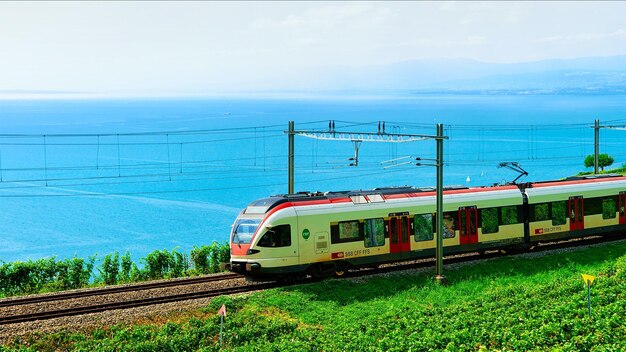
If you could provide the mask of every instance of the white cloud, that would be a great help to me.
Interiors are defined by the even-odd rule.
[[[547,43],[561,41],[565,39],[565,37],[561,35],[556,35],[552,36],[546,37],[541,38],[536,41],[538,43]]]
[[[597,33],[583,33],[576,36],[577,39],[584,40],[598,40],[614,38],[626,38],[626,30],[624,29],[617,29],[617,30],[609,32]]]

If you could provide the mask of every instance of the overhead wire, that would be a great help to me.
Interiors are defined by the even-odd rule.
[[[43,138],[43,142],[36,143],[0,142],[3,146],[44,146],[44,167],[14,168],[3,168],[0,163],[0,184],[32,182],[49,182],[90,181],[166,177],[173,181],[172,167],[178,166],[179,174],[187,177],[195,175],[217,175],[235,171],[243,171],[284,172],[287,168],[265,163],[269,159],[286,157],[285,155],[266,155],[266,138],[284,137],[284,129],[274,129],[282,125],[262,126],[205,130],[173,131],[103,134],[0,134],[0,138]],[[253,140],[256,146],[258,128],[262,129],[263,166],[257,166],[257,155],[255,146],[254,157],[231,158],[218,160],[228,163],[222,165],[209,161],[183,161],[183,145],[229,141],[240,141]],[[96,161],[95,170],[118,170],[117,176],[106,175],[74,177],[49,177],[49,172],[62,171],[93,171],[95,166],[48,166],[48,146],[96,146]],[[528,131],[530,144],[529,148],[506,151],[517,154],[515,160],[534,162],[576,159],[581,156],[558,156],[540,155],[539,151],[572,148],[569,146],[560,146],[540,148],[536,144],[570,144],[582,147],[593,144],[585,139],[577,141],[537,139],[537,131],[545,129],[549,126],[563,128],[576,128],[582,131],[591,124],[555,124],[545,125],[518,126],[520,131]],[[498,128],[473,125],[448,126],[447,135],[456,130],[462,131],[479,130],[478,138],[456,138],[454,142],[481,142],[478,160],[465,160],[456,158],[465,155],[475,155],[476,151],[462,152],[453,152],[451,148],[446,148],[446,165],[465,165],[486,164],[502,161],[484,157],[489,154],[502,153],[502,150],[490,152],[485,150],[485,131],[502,131]],[[167,145],[167,161],[135,164],[122,164],[121,147],[135,145]],[[179,141],[170,142],[170,133],[176,136],[210,134],[223,134],[228,132],[236,132],[242,136],[206,140]],[[101,146],[117,146],[117,165],[101,165]],[[311,172],[329,170],[337,173],[337,167],[347,167],[347,165],[331,166],[318,165],[317,158],[326,156],[317,152],[317,144],[312,148],[311,161]],[[44,171],[44,178],[16,179],[7,179],[7,172]],[[55,138],[84,137],[96,137],[95,143],[49,143],[51,137]],[[120,141],[120,136],[126,137],[165,136],[167,141],[136,142]],[[393,133],[403,126],[425,128],[433,125],[408,123],[388,123]],[[376,125],[379,122],[355,122],[335,120],[342,124],[342,128]],[[171,159],[170,148],[171,144],[179,144],[179,163]],[[73,183],[78,186],[89,185],[120,184],[125,181],[111,182]],[[373,168],[376,163],[364,160],[360,161],[361,169]],[[251,167],[231,164],[232,162],[250,160],[255,164]],[[122,170],[129,171],[137,170],[145,171],[153,168],[153,173],[122,174]],[[510,139],[488,140],[492,142],[524,142],[524,139]],[[103,143],[100,137],[116,137],[116,142]],[[619,146],[625,144],[619,142],[603,142],[602,145]],[[300,123],[302,125],[318,124],[326,120]],[[397,148],[389,150],[394,157],[398,155]],[[528,152],[527,158],[519,158],[522,152]],[[155,172],[160,168],[167,168],[167,172]],[[267,132],[283,132],[283,133],[267,135]],[[216,170],[216,168],[228,168],[228,170]],[[0,187],[1,191],[11,187]],[[200,170],[203,168],[212,168],[212,170]],[[512,126],[506,126],[507,131]],[[142,181],[127,181],[132,183]],[[164,182],[160,180],[150,182]],[[623,156],[618,153],[614,156]],[[212,179],[207,177],[200,179]]]
[[[155,182],[209,180],[247,178],[256,178],[270,176],[279,175],[287,171],[287,167],[275,168],[268,170],[261,174],[257,173],[249,175],[238,175],[237,171],[258,171],[259,168],[246,167],[238,170],[231,169],[216,171],[208,171],[186,172],[181,175],[174,174],[171,179],[164,179],[149,181]],[[90,180],[94,181],[111,179],[112,180],[146,178],[169,177],[169,172],[132,175],[123,175],[122,177],[110,176],[85,177],[48,179],[49,182],[79,181],[81,180],[86,181]],[[142,180],[136,181],[96,182],[87,183],[55,184],[49,186],[87,186],[110,185],[125,184],[149,182]],[[354,168],[348,169],[348,165],[341,165],[347,169],[338,169],[332,166],[320,167],[316,168],[313,173],[343,172],[347,173],[356,171]],[[0,186],[0,191],[4,190],[36,188],[44,188],[47,186],[41,185],[28,185],[24,186]],[[10,180],[3,183],[5,184],[15,184],[31,182],[44,182],[44,179],[30,179],[26,180]],[[360,170],[377,170],[378,163],[373,162],[371,163],[364,163]],[[217,177],[185,178],[186,176],[203,175],[207,174],[223,175],[227,174],[228,176]],[[309,172],[299,171],[296,174],[310,174]]]
[[[182,193],[216,191],[238,189],[261,188],[284,185],[284,182],[276,183],[252,185],[233,186],[191,189],[166,190],[158,191],[148,191],[126,192],[107,193],[89,192],[73,194],[18,194],[0,195],[0,198],[36,198],[59,197],[93,197],[116,196],[141,195],[158,194]],[[394,170],[392,171],[384,171],[350,176],[350,178],[357,178],[384,174],[393,172],[395,174],[403,171]],[[299,182],[303,184],[329,181],[346,178],[346,176],[342,176],[340,177],[334,177],[312,180],[306,180]],[[68,190],[68,192],[72,192],[74,190]]]

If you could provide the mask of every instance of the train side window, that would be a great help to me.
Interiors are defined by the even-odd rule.
[[[520,223],[519,217],[520,207],[516,206],[507,206],[500,208],[501,212],[501,218],[500,225],[508,225]]]
[[[369,247],[382,246],[385,244],[385,222],[383,218],[377,218],[373,219],[364,219],[364,241],[365,247]]]
[[[602,209],[603,219],[608,219],[615,218],[616,216],[617,209],[616,204],[616,200],[613,196],[609,198],[604,198],[602,201]]]
[[[267,231],[258,242],[257,246],[262,247],[287,247],[291,246],[291,230],[290,225],[280,225],[267,230]]]
[[[410,229],[409,218],[405,216],[403,216],[401,220],[402,229],[402,233],[401,235],[402,239],[402,243],[408,243],[409,241],[410,234],[409,233]]]
[[[434,237],[433,230],[433,214],[428,214],[414,215],[414,238],[416,242],[432,240]]]
[[[541,204],[536,204],[531,207],[532,212],[531,221],[543,221],[548,220],[550,219],[549,208],[549,203],[539,203]]]
[[[566,223],[567,217],[567,205],[566,201],[555,201],[557,202],[552,202],[552,225],[555,226],[559,225],[563,225]]]
[[[584,213],[585,216],[592,215],[602,214],[603,212],[603,203],[602,198],[586,198],[583,203]]]
[[[457,228],[456,219],[457,212],[447,212],[443,214],[443,225],[444,229],[443,238],[454,238],[455,236],[455,232]]]
[[[354,239],[360,237],[359,228],[359,221],[353,221],[339,222],[339,239],[342,240]]]
[[[357,220],[350,221],[340,222],[336,225],[331,225],[330,228],[331,239],[331,243],[342,243],[358,241],[363,241],[364,225]]]
[[[458,213],[456,212],[445,212],[443,215],[443,238],[455,238],[455,232],[457,229],[457,221],[456,217]],[[437,233],[437,227],[436,212],[433,216],[433,233]]]
[[[488,208],[486,209],[481,209],[481,216],[482,232],[483,234],[496,233],[499,231],[498,218],[498,208]]]
[[[394,244],[398,244],[398,238],[397,233],[398,235],[398,229],[397,222],[394,217],[392,220],[390,220],[390,235],[391,243]]]

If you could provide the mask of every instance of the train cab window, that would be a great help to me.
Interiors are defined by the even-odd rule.
[[[414,238],[416,242],[433,240],[434,237],[433,232],[433,215],[429,213],[430,214],[422,214],[414,216]]]
[[[382,246],[385,244],[385,223],[383,218],[378,218],[374,219],[364,219],[364,241],[365,247],[369,247]]]
[[[555,201],[557,202],[552,202],[552,225],[555,226],[559,225],[563,225],[566,223],[567,217],[567,206],[566,201]]]
[[[290,225],[280,225],[267,230],[267,231],[258,242],[257,246],[262,247],[287,247],[291,246],[291,230]]]
[[[501,210],[501,218],[500,225],[507,225],[516,224],[521,222],[519,218],[520,210],[518,206],[507,206],[500,208]]]
[[[499,230],[498,212],[498,208],[488,208],[486,209],[481,209],[481,215],[482,233],[484,234],[497,233]]]
[[[242,219],[238,219],[233,226],[232,236],[231,239],[232,243],[245,244],[249,244],[260,223],[260,219],[248,219],[244,218]]]
[[[604,198],[602,201],[602,209],[603,219],[608,219],[615,218],[616,216],[617,209],[616,204],[616,200],[613,196],[609,198]]]
[[[549,208],[549,203],[539,203],[541,204],[536,204],[531,206],[531,221],[543,221],[548,220],[550,219]]]

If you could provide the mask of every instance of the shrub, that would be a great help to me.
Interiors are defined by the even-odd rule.
[[[97,277],[93,272],[96,260],[96,254],[86,259],[76,257],[59,260],[53,257],[23,262],[19,261],[8,263],[0,262],[0,296],[9,296],[80,288],[99,283],[110,285],[122,282],[137,282],[152,279],[172,278],[186,276],[194,273],[201,274],[220,272],[220,263],[230,259],[229,248],[227,243],[220,244],[215,242],[208,246],[194,247],[189,255],[178,250],[157,250],[140,259],[144,266],[140,267],[132,261],[129,251],[120,257],[118,251],[104,256],[98,270]]]
[[[181,277],[187,274],[189,267],[188,256],[174,249],[171,253],[170,266],[170,271],[166,277]]]
[[[221,244],[214,242],[209,246],[194,247],[191,252],[191,260],[197,273],[202,274],[215,273],[220,271],[220,265],[222,262],[226,262],[230,260],[230,248],[228,243]]]
[[[104,257],[101,268],[99,269],[100,273],[100,279],[107,285],[112,285],[118,283],[119,265],[119,257],[118,252],[114,252],[113,254],[109,254]]]
[[[207,246],[197,247],[195,245],[190,254],[191,260],[196,270],[200,274],[205,274],[209,273],[208,257],[208,253],[211,248]]]
[[[132,260],[129,252],[127,251],[121,258],[121,265],[120,280],[123,282],[130,282],[131,280],[131,276]]]

